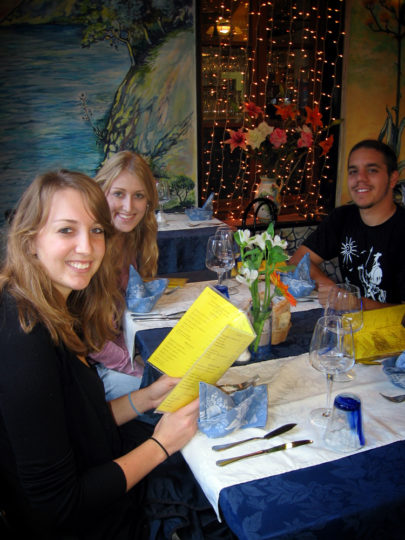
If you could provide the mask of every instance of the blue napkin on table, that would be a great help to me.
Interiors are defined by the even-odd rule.
[[[143,282],[141,277],[134,267],[130,264],[129,274],[129,278],[126,293],[126,302],[129,310],[139,313],[146,313],[151,311],[157,301],[162,295],[167,286],[168,282],[168,278],[162,278],[147,282]]]
[[[200,405],[198,426],[201,431],[211,438],[220,437],[227,435],[237,429],[251,427],[265,427],[267,420],[267,410],[268,406],[267,389],[267,385],[251,386],[243,390],[236,391],[229,395],[224,392],[215,386],[200,381],[199,386]]]
[[[307,296],[315,289],[315,281],[310,278],[310,258],[309,253],[306,253],[300,261],[293,272],[280,273],[280,278],[283,283],[288,286],[289,292],[295,297],[302,297]]]
[[[383,370],[387,375],[393,384],[401,388],[405,388],[405,350],[397,357],[393,357],[383,361]]]

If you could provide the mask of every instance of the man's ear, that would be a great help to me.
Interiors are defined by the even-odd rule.
[[[391,172],[389,183],[390,181],[390,187],[393,189],[397,183],[399,179],[399,172],[398,170]]]

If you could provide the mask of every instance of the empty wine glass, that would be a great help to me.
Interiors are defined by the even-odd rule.
[[[351,322],[352,332],[354,333],[360,330],[363,326],[363,310],[361,294],[359,287],[348,283],[339,283],[330,289],[324,313],[325,316],[334,315],[343,316]],[[334,379],[338,382],[346,382],[352,380],[355,376],[354,371],[350,371],[339,375]]]
[[[231,269],[234,265],[234,257],[233,250],[228,241],[222,239],[221,237],[211,236],[208,239],[206,251],[206,264],[207,268],[217,273],[218,279],[218,284],[221,284],[225,272]]]
[[[331,396],[333,383],[335,375],[346,372],[352,368],[355,360],[354,349],[353,335],[350,321],[342,317],[333,315],[321,317],[316,323],[310,345],[309,357],[311,365],[317,370],[326,374],[326,382],[327,386],[326,399],[326,407],[313,410],[310,414],[310,418],[311,422],[324,428],[331,413]]]
[[[165,203],[169,202],[171,198],[170,193],[169,183],[165,180],[161,179],[156,184],[157,191],[159,204],[159,210],[157,216],[158,227],[163,228],[167,227],[168,223],[163,207]]]
[[[221,239],[225,242],[228,242],[234,254],[234,260],[238,250],[238,246],[234,239],[234,233],[232,229],[227,225],[220,225],[216,231],[215,236]],[[227,286],[229,294],[235,294],[239,291],[235,281],[231,277],[229,269],[228,271],[224,273],[222,284]]]

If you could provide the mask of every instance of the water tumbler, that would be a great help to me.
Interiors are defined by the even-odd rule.
[[[341,452],[353,452],[365,445],[362,423],[361,406],[360,398],[354,394],[344,393],[336,396],[334,402],[333,409],[326,428],[324,439],[327,446],[333,450]]]
[[[228,288],[227,286],[220,284],[218,284],[213,287],[216,289],[225,296],[229,299],[229,293]]]

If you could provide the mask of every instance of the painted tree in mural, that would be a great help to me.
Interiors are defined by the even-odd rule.
[[[402,67],[402,42],[405,37],[405,2],[402,0],[391,1],[381,0],[363,0],[364,6],[370,14],[370,18],[367,22],[368,27],[374,32],[386,34],[395,40],[397,59],[395,68],[396,70],[396,103],[390,110],[386,106],[387,117],[379,136],[380,141],[386,138],[387,145],[388,143],[399,157],[401,150],[401,142],[402,134],[405,129],[405,116],[400,120],[401,87]],[[405,159],[398,163],[399,172],[405,169]]]
[[[186,206],[187,197],[190,192],[194,189],[194,185],[193,181],[189,177],[182,175],[177,175],[171,184],[171,190],[177,197],[181,206]]]
[[[193,57],[189,54],[193,49],[191,1],[177,0],[116,0],[104,1],[84,0],[77,4],[78,20],[83,27],[82,46],[88,47],[99,41],[110,41],[112,48],[123,44],[128,51],[129,69],[116,93],[107,124],[102,131],[95,129],[97,135],[102,138],[106,157],[122,149],[131,149],[149,157],[153,170],[158,176],[167,174],[167,170],[179,168],[185,172],[191,173],[184,168],[193,111],[191,101],[185,91],[189,86],[190,77],[193,73]],[[82,95],[82,100],[86,106],[86,100]]]

